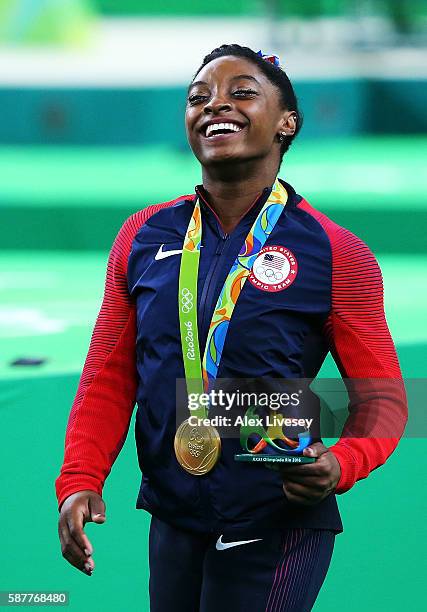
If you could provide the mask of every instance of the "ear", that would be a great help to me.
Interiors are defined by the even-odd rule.
[[[288,136],[292,136],[295,133],[297,125],[297,115],[295,111],[285,111],[285,112],[281,119],[279,127],[279,133],[284,133]]]

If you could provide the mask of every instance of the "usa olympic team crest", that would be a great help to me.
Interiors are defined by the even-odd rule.
[[[289,287],[294,281],[297,275],[298,267],[296,259],[292,252],[284,246],[276,245],[270,245],[262,248],[254,262],[250,273],[248,279],[255,287],[268,292],[274,292],[281,291]]]

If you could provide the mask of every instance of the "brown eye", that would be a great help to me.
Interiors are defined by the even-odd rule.
[[[208,97],[205,95],[198,94],[194,94],[190,96],[189,95],[188,102],[191,104],[196,104],[206,99]]]
[[[232,94],[238,97],[243,97],[255,95],[258,95],[256,91],[252,89],[245,89],[241,88],[237,90]]]

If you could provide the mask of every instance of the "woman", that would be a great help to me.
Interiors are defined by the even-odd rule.
[[[311,207],[287,182],[276,180],[282,158],[301,127],[301,117],[292,85],[275,56],[268,57],[236,44],[216,48],[204,60],[189,87],[185,121],[189,144],[201,165],[203,182],[189,195],[136,212],[126,220],[115,239],[108,261],[105,292],[67,428],[64,463],[55,484],[60,512],[59,531],[63,554],[70,563],[90,575],[93,569],[92,547],[82,528],[86,521],[104,522],[103,484],[124,442],[136,399],[136,438],[139,462],[143,475],[136,506],[150,511],[150,598],[152,611],[311,610],[330,563],[336,533],[343,531],[334,494],[345,492],[385,461],[395,448],[406,419],[406,405],[396,353],[384,316],[380,268],[371,252],[358,238]],[[211,428],[213,461],[201,471],[183,451],[204,439],[190,441],[176,416],[175,381],[186,378],[187,390],[204,388],[217,379],[262,378],[313,379],[330,349],[343,377],[353,379],[353,406],[341,439],[329,449],[317,440],[303,451],[316,462],[275,470],[234,460],[240,448],[238,439],[219,438]],[[378,384],[362,396],[358,380],[398,381],[397,385]]]

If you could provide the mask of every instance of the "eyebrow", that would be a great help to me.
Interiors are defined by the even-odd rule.
[[[231,80],[232,81],[240,79],[247,79],[252,81],[260,85],[259,81],[253,76],[252,75],[240,74],[242,75],[237,75],[232,77]],[[199,80],[199,81],[192,82],[189,86],[187,91],[190,91],[191,88],[198,85],[207,85],[207,82]]]

